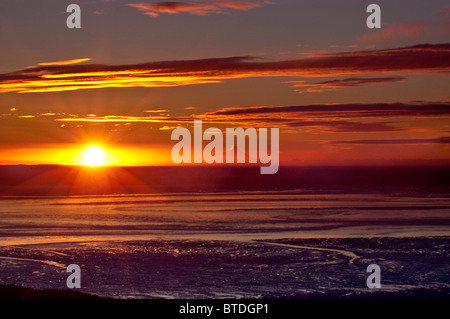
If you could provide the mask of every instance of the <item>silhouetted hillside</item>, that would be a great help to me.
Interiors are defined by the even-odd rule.
[[[0,284],[0,299],[100,299],[103,298],[98,296],[67,289],[37,289],[26,287],[20,285],[6,284]]]
[[[283,190],[301,189],[314,191],[353,192],[382,191],[397,190],[395,191],[428,190],[447,193],[450,188],[450,167],[280,167],[278,173],[271,175],[260,175],[259,167],[227,166],[214,167],[210,166],[194,167],[169,166],[161,167],[117,167],[95,168],[72,166],[40,165],[35,166],[14,165],[10,166],[0,166],[0,195],[27,196],[48,196],[94,194],[122,194],[168,192],[252,191]]]

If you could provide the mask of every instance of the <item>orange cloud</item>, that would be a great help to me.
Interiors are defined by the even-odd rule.
[[[174,14],[185,13],[204,16],[204,15],[219,14],[226,13],[226,9],[243,10],[247,10],[269,4],[273,3],[269,1],[237,1],[239,2],[231,1],[220,1],[198,2],[185,2],[165,1],[167,2],[149,3],[142,3],[128,4],[128,6],[134,7],[148,15],[153,17],[157,17],[162,13]]]
[[[28,68],[14,72],[0,75],[0,92],[47,92],[118,87],[166,87],[213,83],[219,83],[224,80],[248,77],[273,77],[278,76],[323,77],[350,75],[395,73],[404,72],[441,72],[450,70],[450,44],[437,44],[435,45],[420,45],[403,48],[371,51],[349,52],[329,54],[323,54],[296,60],[274,61],[262,61],[252,57],[238,57],[192,60],[155,62],[130,65],[101,65],[97,64],[75,65],[50,65]]]

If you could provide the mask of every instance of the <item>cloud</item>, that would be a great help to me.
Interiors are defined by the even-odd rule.
[[[194,15],[205,15],[215,13],[223,13],[217,6],[211,4],[201,3],[185,2],[187,3],[179,2],[160,2],[155,4],[147,3],[128,4],[128,6],[134,7],[138,9],[143,12],[147,15],[154,17],[158,17],[162,13],[176,14],[181,13],[188,13]]]
[[[414,41],[420,41],[421,39],[450,38],[450,6],[446,6],[436,12],[433,16],[428,19],[406,23],[389,23],[380,29],[375,30],[371,30],[365,33],[360,39],[362,42],[371,43],[384,43],[397,41],[405,38]]]
[[[331,132],[372,132],[405,131],[416,129],[418,124],[410,125],[407,120],[413,118],[414,120],[439,117],[450,118],[450,103],[443,103],[424,102],[415,104],[399,103],[350,104],[329,104],[286,106],[260,106],[223,108],[214,112],[208,112],[198,116],[207,121],[218,122],[222,121],[238,125],[255,126],[270,126],[274,125],[279,127],[294,128],[308,127]]]
[[[82,58],[78,59],[66,60],[61,61],[47,62],[43,62],[38,64],[39,66],[43,66],[62,65],[67,65],[80,63],[85,62],[91,60],[90,58]]]
[[[395,125],[404,118],[413,118],[417,122],[418,118],[450,117],[450,104],[436,103],[427,102],[418,104],[389,103],[385,104],[335,104],[292,106],[231,107],[212,112],[182,116],[172,116],[168,114],[161,115],[135,116],[91,116],[73,115],[69,117],[54,118],[59,122],[124,123],[159,123],[163,125],[162,129],[172,128],[176,125],[191,125],[194,119],[202,119],[205,123],[218,125],[252,127],[310,128],[315,130],[331,132],[382,132],[405,131],[411,130],[411,126],[407,127],[400,125]]]
[[[366,33],[361,39],[363,42],[374,43],[385,43],[397,38],[408,38],[411,40],[417,40],[424,33],[429,33],[428,25],[423,22],[413,22],[415,23],[403,24],[398,24],[394,23],[387,26],[379,30],[370,33]]]
[[[352,121],[332,120],[323,120],[319,121],[317,120],[313,121],[309,120],[296,120],[298,121],[287,122],[285,127],[314,127],[319,128],[323,131],[338,132],[384,132],[401,131],[402,129],[398,127],[393,126],[386,122],[366,123],[356,122]]]
[[[166,113],[170,112],[169,110],[165,109],[159,109],[155,110],[146,110],[143,112],[150,113]]]
[[[410,144],[450,144],[450,137],[439,137],[441,138],[418,139],[391,139],[369,140],[356,140],[334,141],[329,142],[335,144],[347,144],[370,145],[387,145]]]
[[[299,93],[307,93],[329,91],[344,88],[357,87],[369,85],[389,83],[397,82],[406,79],[405,77],[382,77],[380,78],[349,78],[333,80],[326,81],[315,83],[309,83],[305,81],[292,81],[287,83],[294,83],[293,87],[301,89],[295,89]]]
[[[122,116],[118,115],[96,116],[83,116],[73,115],[69,117],[55,119],[55,121],[64,122],[80,122],[103,123],[138,123],[167,123],[171,122],[182,121],[182,119],[171,118],[167,116]]]
[[[295,76],[304,77],[324,77],[368,74],[440,72],[447,75],[450,70],[450,44],[425,44],[410,47],[394,49],[326,54],[322,54],[302,59],[278,61],[266,61],[247,56],[236,57],[173,61],[154,62],[128,65],[104,65],[98,64],[70,65],[47,65],[28,68],[10,73],[0,74],[0,92],[46,92],[117,87],[164,87],[216,83],[220,83],[227,79],[255,77]]]
[[[224,117],[237,116],[243,117],[254,116],[278,115],[283,117],[292,114],[297,114],[300,118],[309,117],[307,118],[316,117],[351,118],[386,117],[411,116],[418,117],[441,116],[450,116],[450,103],[439,103],[425,102],[416,104],[400,103],[384,103],[362,104],[325,104],[311,105],[289,106],[263,106],[241,107],[234,107],[224,108],[218,111],[205,113],[206,116],[222,116]]]
[[[366,123],[351,121],[325,119],[323,120],[308,120],[300,119],[294,116],[291,118],[273,118],[269,117],[263,118],[253,117],[241,118],[227,118],[206,116],[200,115],[196,116],[178,117],[136,116],[117,116],[113,115],[103,116],[82,116],[72,115],[72,117],[60,118],[54,120],[60,122],[89,123],[159,123],[165,125],[159,130],[168,130],[175,127],[174,124],[191,125],[194,119],[203,119],[205,123],[231,126],[254,127],[259,127],[312,128],[318,129],[322,131],[337,132],[374,132],[401,131],[401,128],[395,127],[386,122]]]
[[[217,1],[218,5],[225,8],[229,8],[239,10],[247,10],[255,8],[262,7],[263,5],[274,4],[274,2],[268,1],[248,2],[250,1]]]
[[[167,2],[149,3],[140,3],[126,4],[129,6],[134,7],[152,17],[158,17],[161,13],[174,14],[187,13],[187,14],[204,16],[214,14],[221,14],[226,13],[228,9],[238,10],[243,11],[263,6],[269,4],[274,4],[269,1],[220,1],[198,2],[185,2],[165,1]]]
[[[158,129],[163,131],[167,130],[172,130],[178,127],[176,126],[169,126],[165,125],[162,127]]]
[[[231,118],[227,119],[218,117],[216,118],[199,116],[185,117],[166,117],[144,116],[116,116],[112,115],[104,116],[79,116],[73,115],[69,118],[59,118],[54,120],[58,122],[118,123],[152,123],[171,124],[173,125],[164,125],[160,130],[166,130],[170,128],[174,128],[173,124],[178,124],[191,125],[194,119],[201,119],[210,124],[228,125],[248,127],[273,127],[298,128],[302,127],[319,128],[326,131],[337,132],[373,132],[400,131],[402,128],[395,127],[386,122],[368,123],[363,123],[339,120],[307,120],[295,118]],[[29,117],[35,117],[30,115]]]

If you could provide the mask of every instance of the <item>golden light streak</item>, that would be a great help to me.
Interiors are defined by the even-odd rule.
[[[146,117],[130,116],[102,116],[104,117],[96,116],[92,116],[88,117],[83,117],[65,118],[55,119],[55,121],[62,122],[99,122],[97,123],[104,122],[123,122],[127,123],[134,122],[142,122],[159,123],[174,122],[178,122],[180,119],[172,119],[168,117],[156,117],[150,116]]]
[[[55,74],[48,74],[42,75],[42,78],[50,78],[48,79],[57,78],[55,79],[60,78],[81,77],[109,76],[118,75],[123,75],[144,74],[148,74],[152,72],[152,70],[145,70],[139,71],[131,70],[128,70],[124,71],[113,71],[107,72],[103,71],[99,72],[91,72],[77,73]]]
[[[81,59],[76,59],[59,61],[47,62],[43,62],[38,64],[39,66],[43,66],[62,65],[66,65],[75,64],[92,60],[89,58],[79,58]]]
[[[25,93],[54,92],[87,89],[116,88],[137,87],[170,87],[192,85],[221,83],[225,80],[230,79],[248,78],[257,77],[269,77],[302,76],[310,78],[345,76],[356,75],[373,74],[373,71],[355,70],[347,70],[329,69],[325,71],[321,69],[309,69],[307,70],[279,70],[254,72],[244,71],[214,72],[188,72],[180,74],[175,73],[165,74],[149,73],[149,70],[140,71],[136,70],[105,72],[67,73],[65,74],[44,74],[25,80],[11,80],[2,82],[0,88],[0,93],[12,92]],[[375,73],[380,74],[391,74],[392,70],[380,70]],[[403,72],[408,73],[412,70],[396,70],[398,74]]]
[[[113,87],[168,87],[201,84],[221,83],[221,80],[196,77],[181,76],[145,77],[134,77],[118,76],[110,77],[103,75],[100,76],[76,80],[47,80],[42,76],[35,80],[30,80],[25,82],[17,81],[10,81],[2,84],[0,88],[0,92],[14,92],[23,93],[46,92],[51,92],[86,89],[95,89]]]

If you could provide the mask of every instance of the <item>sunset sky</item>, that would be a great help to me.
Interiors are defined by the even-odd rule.
[[[82,148],[92,144],[105,146],[108,165],[171,165],[170,150],[175,143],[170,137],[172,129],[180,126],[192,129],[194,119],[203,119],[203,127],[280,127],[280,163],[286,165],[401,165],[450,163],[450,6],[446,0],[376,1],[382,9],[382,29],[368,29],[366,7],[374,1],[338,0],[273,0],[269,1],[233,0],[162,2],[155,1],[139,2],[116,0],[93,1],[85,0],[62,1],[58,0],[0,0],[0,164],[79,164]],[[66,6],[76,2],[81,8],[81,29],[68,29]]]

